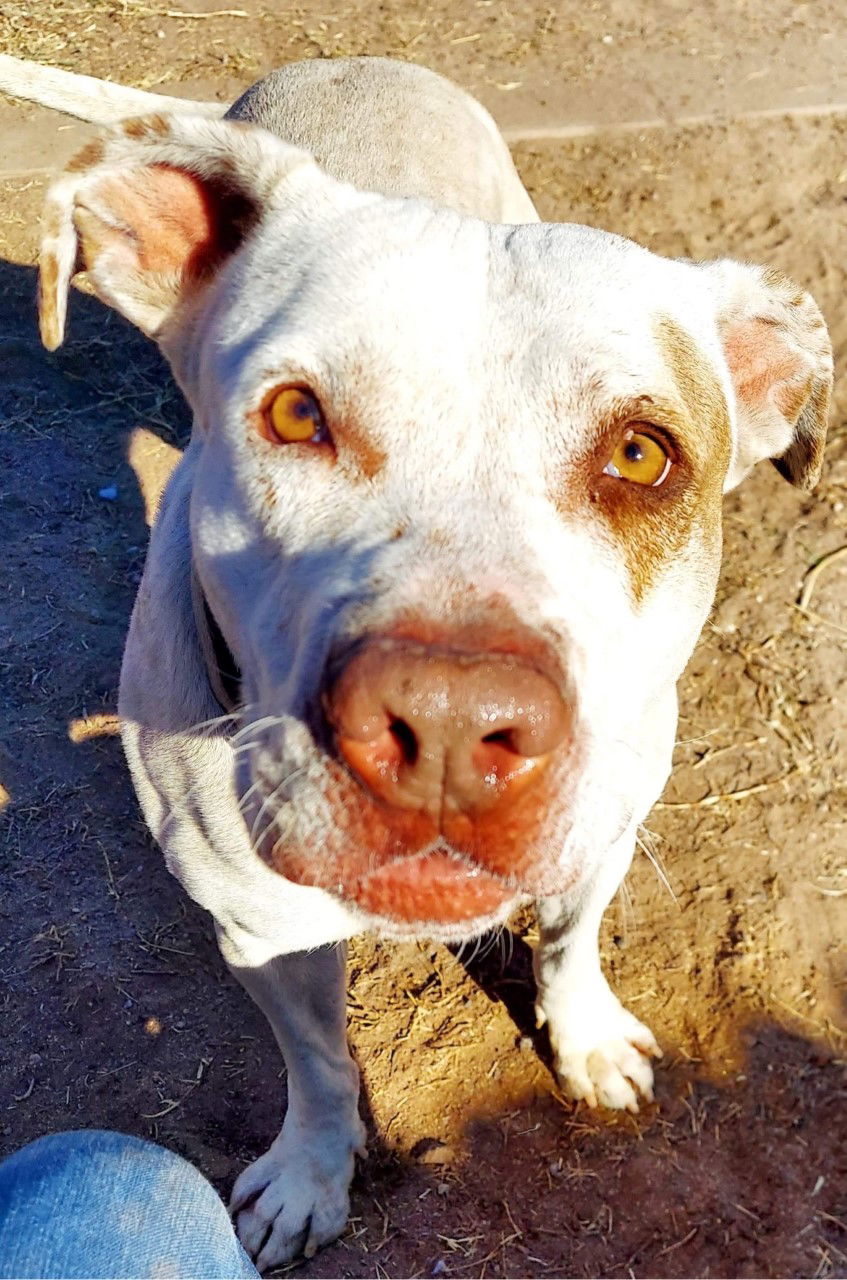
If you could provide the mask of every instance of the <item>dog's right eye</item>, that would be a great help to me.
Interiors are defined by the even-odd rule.
[[[330,438],[321,408],[316,398],[306,387],[286,386],[275,390],[266,401],[261,412],[261,432],[265,439],[274,444],[300,443],[322,443]]]

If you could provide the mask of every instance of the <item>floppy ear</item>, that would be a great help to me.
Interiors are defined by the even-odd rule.
[[[315,167],[311,156],[255,126],[185,115],[155,115],[122,121],[101,138],[89,143],[69,164],[64,175],[50,187],[46,200],[39,280],[39,317],[43,344],[53,351],[63,340],[69,284],[75,270],[85,269],[96,293],[150,336],[156,336],[177,307],[200,289],[257,224],[278,185],[298,168]]]
[[[724,490],[730,490],[742,480],[756,462],[768,457],[780,473],[793,484],[809,490],[816,483],[821,469],[833,375],[832,348],[822,314],[811,296],[778,271],[724,260],[704,265],[716,297],[718,330],[735,392],[737,413],[737,438]]]

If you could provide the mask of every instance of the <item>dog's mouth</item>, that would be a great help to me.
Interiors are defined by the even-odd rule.
[[[545,813],[529,803],[508,822],[483,814],[478,823],[454,822],[440,823],[430,815],[415,811],[397,812],[366,796],[341,763],[324,757],[322,818],[316,822],[316,806],[296,787],[282,797],[278,788],[250,787],[253,796],[244,813],[249,830],[252,826],[255,851],[274,870],[293,883],[323,889],[394,933],[425,928],[431,933],[452,929],[457,937],[465,925],[467,934],[505,919],[512,905],[523,898],[564,891],[559,859],[538,853],[544,847]],[[279,797],[279,809],[265,822],[266,808],[268,796]]]
[[[363,859],[344,859],[336,866],[343,878],[331,884],[318,863],[292,849],[276,848],[273,860],[275,868],[295,883],[320,887],[344,899],[371,916],[403,925],[461,925],[498,916],[520,895],[516,888],[444,844],[438,844],[425,850],[389,861],[378,867],[362,865]]]

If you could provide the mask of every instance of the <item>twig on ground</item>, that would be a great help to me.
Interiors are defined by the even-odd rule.
[[[807,572],[804,578],[802,589],[797,601],[797,605],[802,611],[807,611],[813,594],[821,574],[847,555],[847,544],[830,552],[821,557]]]
[[[805,771],[800,765],[791,768],[777,778],[731,792],[712,794],[708,795],[697,801],[659,802],[653,807],[658,809],[685,810],[710,807],[724,801],[745,799],[768,790],[786,781],[797,774]]]

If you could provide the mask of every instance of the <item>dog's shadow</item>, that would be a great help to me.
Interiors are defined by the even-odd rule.
[[[550,1067],[552,1059],[547,1031],[537,1027],[535,1010],[536,988],[533,972],[533,951],[520,935],[509,929],[501,929],[485,935],[473,944],[452,945],[448,948],[461,964],[472,981],[492,1000],[503,1004],[514,1024],[521,1038],[531,1040],[540,1057]]]
[[[70,300],[66,343],[52,354],[43,349],[37,329],[35,269],[0,260],[0,417],[2,457],[0,500],[5,571],[22,589],[9,597],[0,626],[0,649],[8,660],[9,694],[0,735],[11,744],[1,753],[3,785],[14,801],[34,800],[46,787],[38,756],[11,747],[12,740],[35,720],[52,738],[61,759],[53,763],[61,785],[77,773],[80,744],[96,735],[80,728],[81,720],[115,713],[120,660],[129,617],[146,556],[149,503],[132,460],[132,444],[140,434],[155,445],[166,444],[175,458],[190,436],[190,413],[157,347],[94,297],[74,289]],[[102,743],[104,768],[124,774],[118,743]],[[111,799],[126,819],[134,810],[127,778]]]
[[[54,432],[57,442],[69,431],[82,451],[86,449],[86,436],[97,435],[97,471],[117,473],[127,456],[129,438],[136,428],[145,428],[173,447],[184,448],[190,435],[191,414],[157,346],[93,295],[74,288],[70,294],[65,342],[54,352],[45,351],[40,341],[37,324],[35,268],[0,260],[0,354],[2,358],[2,379],[0,383],[0,421],[40,439],[47,432]],[[131,491],[121,492],[122,519],[144,516],[142,502],[133,506]]]

